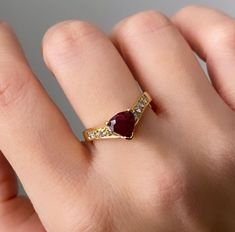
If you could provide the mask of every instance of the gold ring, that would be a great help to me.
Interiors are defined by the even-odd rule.
[[[152,100],[150,96],[147,92],[143,92],[141,96],[138,99],[132,108],[125,110],[127,111],[120,112],[118,113],[109,120],[102,125],[94,128],[90,128],[83,131],[83,135],[86,141],[91,141],[99,139],[119,138],[126,139],[132,139],[134,135],[134,131],[136,126],[141,118],[148,105],[149,107]]]

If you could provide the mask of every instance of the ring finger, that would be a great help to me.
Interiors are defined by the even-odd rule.
[[[77,21],[66,21],[55,26],[48,31],[44,38],[43,46],[44,56],[47,64],[57,78],[74,108],[86,127],[93,127],[102,123],[116,113],[126,109],[133,105],[133,104],[139,96],[141,92],[137,83],[132,76],[128,68],[119,54],[109,39],[103,33],[93,26],[85,22]],[[152,122],[155,115],[149,110],[146,115],[151,120],[144,120]],[[103,140],[101,144],[97,141],[96,146],[106,147],[107,143]],[[145,130],[149,129],[153,126],[145,123]],[[117,142],[113,143],[109,141],[108,146],[119,143]]]

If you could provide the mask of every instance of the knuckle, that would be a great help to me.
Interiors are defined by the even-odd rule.
[[[191,5],[187,5],[182,8],[176,13],[176,17],[180,17],[184,18],[184,16],[187,16],[193,14],[191,13],[195,14],[198,10],[202,9],[202,6],[194,4],[189,4]]]
[[[225,161],[225,165],[227,161],[228,161],[234,164],[235,164],[235,150],[234,139],[235,135],[233,131],[225,133],[224,132],[220,133],[220,135],[214,140],[216,141],[214,145],[213,143],[215,157],[219,157],[218,158],[223,160],[224,158],[224,162],[220,162],[220,163],[222,166]],[[226,164],[225,166],[227,166]]]
[[[176,204],[180,199],[183,201],[187,193],[187,185],[184,170],[178,168],[171,165],[165,164],[162,163],[158,168],[158,170],[154,170],[150,171],[151,181],[149,180],[145,187],[146,188],[141,189],[140,190],[138,186],[138,191],[133,191],[135,195],[134,200],[136,196],[138,202],[140,198],[143,205],[140,206],[144,208],[147,205],[152,205],[153,209],[163,209],[168,210]]]
[[[184,197],[186,191],[186,185],[183,174],[179,171],[175,171],[173,167],[170,171],[170,168],[168,168],[160,175],[158,183],[158,197],[157,195],[158,201],[159,201],[161,206],[165,208],[172,207],[177,201],[179,199]]]
[[[70,21],[65,21],[58,24],[49,29],[46,33],[43,40],[43,52],[46,57],[51,55],[47,53],[53,52],[52,53],[52,54],[57,55],[70,56],[73,54],[78,53],[77,49],[82,48],[82,44],[87,40],[94,40],[99,36],[97,35],[101,34],[99,30],[94,26],[89,23],[83,21],[79,21],[69,20]]]
[[[217,18],[213,15],[213,11],[210,9],[204,6],[196,5],[188,5],[179,10],[173,18],[177,21],[179,19],[182,23],[186,20],[193,16],[198,15],[204,16],[210,14],[211,14],[211,21],[214,21],[214,24],[209,28],[210,30],[210,36],[208,36],[208,41],[207,41],[210,47],[209,47],[213,54],[214,54],[215,48],[216,46],[216,51],[231,51],[231,48],[235,48],[235,23],[234,19],[228,18],[230,17],[217,16]]]
[[[228,125],[229,126],[225,125],[222,126],[218,125],[214,125],[209,135],[209,139],[206,144],[205,151],[206,149],[211,160],[214,165],[215,170],[217,170],[224,174],[232,174],[234,177],[235,171],[234,173],[235,167],[235,143],[234,145],[235,130],[234,126]]]
[[[46,39],[50,40],[50,39],[54,41],[52,42],[59,42],[63,43],[64,41],[77,39],[78,38],[86,37],[86,36],[94,33],[95,27],[92,25],[86,22],[82,21],[69,20],[57,24],[48,30],[46,34]]]
[[[213,125],[214,130],[211,130],[212,132],[211,136],[212,138],[211,148],[215,148],[215,153],[218,154],[224,153],[224,151],[230,150],[233,146],[234,132],[235,130],[234,126],[230,125],[230,123],[228,119],[228,124],[214,125],[214,122]]]
[[[126,19],[123,23],[121,21],[120,25],[117,25],[116,30],[119,33],[124,34],[124,36],[136,36],[147,33],[152,32],[158,31],[171,25],[170,21],[166,16],[159,12],[153,10],[149,10],[149,11],[142,12],[134,15]]]
[[[0,75],[0,108],[5,107],[10,105],[20,99],[24,95],[25,91],[24,92],[24,87],[29,80],[29,78],[22,77],[19,73],[17,69],[18,68],[13,68],[9,65],[5,65],[4,68],[1,68]]]

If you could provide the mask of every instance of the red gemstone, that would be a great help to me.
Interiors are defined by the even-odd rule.
[[[108,125],[112,131],[122,136],[129,138],[131,137],[134,129],[135,123],[135,119],[134,114],[130,111],[125,111],[117,114],[109,120]]]

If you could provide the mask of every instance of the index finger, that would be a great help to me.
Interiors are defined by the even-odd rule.
[[[56,231],[55,226],[59,226],[64,221],[59,218],[63,213],[63,207],[61,204],[67,199],[72,198],[71,194],[77,193],[79,187],[77,183],[82,181],[86,169],[88,165],[87,155],[87,151],[73,134],[68,124],[62,114],[48,96],[29,68],[21,49],[13,32],[4,24],[0,24],[0,125],[0,148],[19,176],[29,196],[44,224]],[[57,215],[57,217],[51,217],[51,215]],[[72,190],[76,187],[76,191]]]

